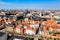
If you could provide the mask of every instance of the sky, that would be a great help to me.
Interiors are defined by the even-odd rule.
[[[60,0],[0,0],[0,9],[60,9]]]

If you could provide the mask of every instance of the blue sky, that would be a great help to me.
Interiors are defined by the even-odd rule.
[[[0,9],[60,9],[60,0],[0,0]]]

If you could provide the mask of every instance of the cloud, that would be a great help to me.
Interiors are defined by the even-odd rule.
[[[0,4],[7,4],[7,3],[0,1]]]
[[[10,5],[11,3],[0,1],[0,5]]]

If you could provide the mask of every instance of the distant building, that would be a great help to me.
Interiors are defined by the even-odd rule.
[[[5,12],[1,12],[0,15],[5,15]]]

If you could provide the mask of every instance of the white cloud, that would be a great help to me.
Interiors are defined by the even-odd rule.
[[[0,1],[0,4],[7,4],[7,3]]]
[[[0,1],[0,5],[10,5],[11,3]]]

